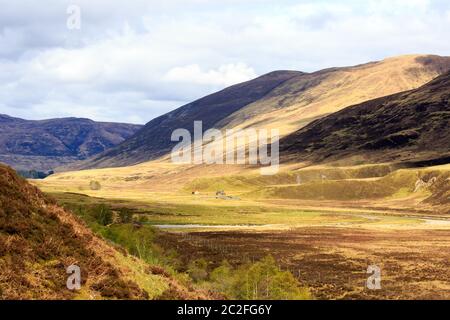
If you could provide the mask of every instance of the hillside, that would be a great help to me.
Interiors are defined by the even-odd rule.
[[[188,104],[151,121],[137,134],[120,145],[93,158],[88,162],[80,166],[80,168],[118,166],[134,164],[157,158],[170,152],[175,143],[171,142],[171,133],[178,128],[183,128],[193,132],[193,122],[199,120],[203,121],[203,131],[214,127],[217,123],[238,110],[262,98],[275,88],[288,80],[304,74],[300,72],[288,71],[278,71],[260,77],[254,80],[233,86]]]
[[[162,275],[152,274],[148,265],[139,259],[123,254],[92,233],[84,224],[69,212],[57,206],[37,189],[15,174],[10,168],[0,165],[0,300],[9,299],[152,299],[160,297],[180,296],[193,299],[203,297],[179,285],[175,280]],[[66,288],[67,275],[66,268],[73,264],[78,265],[81,269],[82,282],[80,291],[74,292]]]
[[[34,170],[47,171],[64,164],[90,157],[120,143],[140,129],[141,125],[96,122],[87,119],[69,118],[32,121],[15,118],[0,114],[0,161],[21,170]]]
[[[280,129],[282,134],[292,133],[316,119],[338,111],[355,104],[404,91],[417,88],[449,70],[450,70],[450,57],[446,57],[419,55],[408,55],[390,58],[377,62],[372,62],[350,67],[326,69],[293,79],[278,87],[263,99],[237,112],[223,121],[227,126],[245,128],[264,128],[268,127]]]
[[[350,157],[357,157],[368,160],[383,162],[411,162],[417,165],[436,165],[450,162],[450,101],[450,73],[447,73],[417,89],[373,100],[348,108],[319,120],[283,139],[280,144],[281,154],[285,161],[301,161],[308,160],[312,161],[335,160]]]
[[[292,72],[274,72],[243,84],[234,86],[194,102],[149,122],[140,132],[117,147],[98,155],[79,165],[69,168],[78,169],[126,166],[160,158],[168,153],[174,145],[170,140],[172,131],[178,128],[192,129],[194,120],[203,120],[205,130],[212,127],[220,129],[229,128],[278,128],[283,136],[300,129],[314,120],[338,111],[348,106],[384,96],[417,88],[450,69],[450,57],[418,55],[397,57],[352,67],[328,69],[312,73]]]

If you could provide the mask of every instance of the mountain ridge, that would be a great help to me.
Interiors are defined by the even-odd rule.
[[[41,170],[46,171],[67,163],[87,158],[114,146],[125,140],[139,130],[142,126],[138,125],[121,123],[99,122],[84,118],[76,118],[72,117],[41,120],[27,120],[0,114],[0,161],[12,166],[17,169],[26,170]]]
[[[238,129],[248,128],[261,129],[278,128],[282,136],[288,135],[316,120],[355,104],[396,93],[417,88],[450,69],[450,57],[443,57],[432,55],[406,55],[349,67],[337,68],[330,68],[311,73],[287,71],[289,74],[273,72],[250,81],[230,87],[193,102],[149,122],[142,130],[116,147],[82,162],[69,166],[67,170],[129,166],[161,158],[167,155],[175,144],[170,139],[172,130],[183,128],[192,131],[194,120],[204,120],[203,131],[213,127],[219,129],[231,128]],[[264,90],[259,91],[261,79],[266,79],[275,76],[283,75],[282,82],[274,79],[264,86]],[[224,103],[217,103],[213,105],[208,102],[217,100]],[[218,113],[211,115],[212,110]],[[252,98],[247,98],[250,93]]]
[[[444,159],[450,159],[450,142],[448,138],[450,134],[450,71],[419,88],[372,100],[349,107],[331,115],[315,121],[306,127],[286,137],[280,141],[280,150],[282,158],[286,161],[330,161],[359,156],[367,160],[382,162],[405,162],[418,165],[422,162],[431,161],[438,164],[448,163]],[[442,158],[444,162],[438,160]]]
[[[297,71],[274,71],[250,81],[234,85],[185,105],[173,111],[152,120],[140,131],[140,135],[135,135],[115,148],[90,159],[91,162],[95,164],[100,159],[117,157],[117,163],[123,165],[144,161],[161,156],[169,152],[174,144],[170,140],[172,131],[179,128],[184,128],[193,131],[193,122],[199,120],[203,121],[203,129],[206,130],[210,128],[220,120],[242,107],[264,96],[276,86],[293,77],[304,73]],[[209,109],[206,113],[204,109]]]

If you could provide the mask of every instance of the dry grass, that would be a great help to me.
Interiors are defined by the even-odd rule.
[[[278,88],[267,97],[252,104],[230,116],[234,121],[228,126],[244,128],[250,127],[254,128],[267,126],[280,129],[283,134],[287,134],[296,130],[305,125],[310,121],[318,117],[338,111],[346,107],[366,101],[419,87],[430,81],[439,75],[438,71],[428,69],[417,59],[423,56],[413,55],[388,58],[384,61],[328,72],[317,85],[305,84],[307,89],[299,94],[295,94],[300,86],[294,78]],[[248,121],[241,121],[248,118],[252,115]]]
[[[191,259],[201,257],[218,265],[224,258],[233,264],[239,264],[246,260],[258,260],[269,252],[279,261],[283,270],[288,270],[297,277],[301,284],[310,288],[315,298],[322,299],[450,299],[449,269],[447,263],[449,258],[448,243],[450,239],[450,229],[437,226],[429,229],[417,228],[367,228],[363,226],[336,226],[308,226],[279,231],[222,231],[194,232],[189,235],[191,241],[185,241],[185,236],[173,233],[166,236],[163,243],[168,246],[179,246],[183,255]],[[375,291],[367,289],[365,285],[368,276],[366,272],[369,265],[378,265],[381,269],[382,289]]]
[[[91,179],[101,180],[103,188],[97,191],[87,190],[81,192],[98,198],[59,193],[58,197],[65,201],[106,202],[113,206],[131,208],[137,213],[147,216],[151,224],[184,224],[223,225],[220,229],[214,228],[171,229],[172,233],[163,233],[161,245],[170,248],[178,246],[181,257],[186,259],[205,258],[213,264],[219,264],[225,258],[237,265],[248,259],[258,260],[271,252],[282,266],[290,270],[304,286],[311,288],[315,297],[323,299],[399,299],[448,298],[448,271],[444,261],[448,260],[447,246],[450,228],[449,216],[444,210],[448,204],[446,198],[446,186],[440,183],[448,183],[450,165],[419,169],[397,169],[389,164],[354,166],[306,166],[302,164],[291,164],[282,168],[278,175],[271,177],[258,176],[253,168],[238,168],[220,171],[220,167],[211,166],[207,172],[204,167],[177,167],[177,173],[172,175],[168,172],[174,170],[174,166],[158,163],[148,163],[130,168],[63,173],[39,182],[45,191],[77,191],[80,185],[87,185]],[[379,292],[366,291],[364,287],[365,272],[369,264],[379,264],[383,271],[383,290]],[[231,194],[238,194],[241,200],[231,201],[215,199],[214,192],[217,188],[223,188]],[[427,180],[438,177],[436,188],[428,188],[414,192],[416,182],[420,179]],[[127,179],[127,175],[137,176],[151,171],[153,176],[151,180]],[[191,195],[191,189],[200,189],[200,196]],[[428,203],[426,199],[439,199],[438,203]],[[247,228],[235,229],[237,224],[248,225]],[[301,187],[296,184],[298,175],[301,179]],[[166,293],[179,297],[169,289]],[[255,197],[255,192],[261,192],[260,197]],[[296,193],[288,197],[290,191]]]
[[[205,295],[185,288],[175,280],[152,274],[147,272],[148,265],[141,261],[126,254],[123,250],[119,251],[94,234],[85,224],[71,213],[61,208],[42,194],[39,190],[20,178],[9,168],[0,165],[0,299],[151,299],[166,296],[168,291],[182,295],[186,298],[208,298]],[[73,264],[80,266],[82,274],[82,290],[78,292],[69,291],[66,287],[66,268]]]

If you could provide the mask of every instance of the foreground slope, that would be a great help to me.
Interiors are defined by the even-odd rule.
[[[419,165],[435,165],[450,162],[450,73],[446,73],[418,89],[369,101],[343,110],[319,120],[287,137],[281,141],[280,148],[285,161],[302,161],[307,160],[314,161],[333,160],[358,156],[363,159],[380,162],[413,162]]]
[[[15,174],[10,168],[0,165],[0,299],[71,299],[75,298],[88,299],[139,299],[158,298],[167,291],[188,298],[200,298],[201,296],[190,292],[171,279],[148,272],[148,265],[136,258],[124,255],[96,236],[81,222],[70,213],[57,206],[37,189]],[[81,268],[82,287],[79,292],[69,291],[66,287],[67,276],[66,268],[74,264]]]
[[[17,169],[24,170],[36,170],[45,171],[53,169],[58,166],[78,160],[85,159],[123,142],[143,126],[130,124],[97,122],[88,119],[68,118],[33,121],[16,118],[0,114],[0,161],[10,165]]]
[[[450,69],[450,58],[425,55],[411,55],[392,58],[353,67],[327,69],[312,73],[290,72],[275,72],[242,84],[234,86],[194,102],[149,122],[145,128],[119,146],[97,156],[82,164],[70,169],[102,168],[109,167],[126,166],[160,158],[168,153],[175,144],[170,141],[171,134],[175,129],[184,128],[192,131],[194,120],[203,120],[203,130],[213,127],[218,129],[231,128],[274,128],[279,129],[282,135],[287,135],[303,127],[314,120],[352,105],[376,98],[416,88],[426,83]]]

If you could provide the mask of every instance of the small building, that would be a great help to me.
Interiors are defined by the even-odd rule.
[[[216,193],[216,197],[225,197],[226,195],[225,191],[223,190],[218,191]]]

